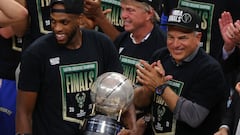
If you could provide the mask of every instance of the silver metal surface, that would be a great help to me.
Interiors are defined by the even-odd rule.
[[[129,79],[123,75],[119,73],[113,72],[107,72],[98,77],[92,86],[91,91],[91,98],[93,102],[94,102],[96,107],[96,111],[100,112],[105,115],[110,116],[117,116],[120,111],[124,112],[132,101],[133,100],[134,92],[133,87]]]

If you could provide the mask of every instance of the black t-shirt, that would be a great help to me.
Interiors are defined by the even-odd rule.
[[[138,83],[137,82],[136,75],[136,67],[135,65],[140,62],[138,61],[141,59],[148,61],[149,61],[153,53],[157,50],[161,48],[166,46],[166,35],[160,28],[157,24],[155,24],[151,33],[147,39],[142,42],[138,44],[134,44],[131,38],[130,37],[130,33],[125,31],[121,33],[119,37],[115,40],[115,44],[119,50],[120,55],[120,59],[123,69],[123,74],[134,84]],[[141,108],[141,110],[138,110],[137,118],[141,117],[144,113],[149,112],[149,108]],[[150,135],[151,129],[152,128],[148,128],[145,132],[146,135]]]
[[[134,44],[131,38],[130,37],[130,33],[128,32],[124,32],[116,39],[114,43],[118,47],[120,55],[120,60],[122,64],[124,73],[124,75],[128,77],[132,82],[134,84],[137,82],[136,77],[136,66],[135,66],[139,61],[139,59],[143,59],[144,60],[149,61],[149,60],[154,52],[159,49],[166,46],[166,34],[162,31],[158,25],[154,25],[154,27],[149,37],[144,41],[138,44]]]
[[[238,92],[236,91],[235,91],[232,96],[232,102],[225,115],[223,116],[222,125],[227,125],[231,128],[230,129],[229,133],[232,135],[237,135],[236,132],[239,125],[238,125],[240,117],[240,110],[239,106],[240,102],[240,97]]]
[[[82,29],[83,39],[81,48],[75,50],[71,50],[57,44],[55,37],[52,33],[43,36],[38,39],[24,51],[20,69],[21,69],[19,81],[19,86],[20,90],[37,92],[38,96],[33,115],[33,134],[44,135],[80,135],[79,124],[82,124],[84,119],[90,112],[92,108],[90,97],[90,87],[98,76],[103,73],[109,71],[122,72],[122,68],[119,59],[117,51],[110,39],[101,33]]]
[[[206,108],[210,111],[206,119],[197,127],[193,128],[184,122],[176,120],[176,135],[208,135],[212,134],[217,131],[220,125],[221,114],[225,111],[226,105],[227,95],[227,88],[226,84],[221,67],[217,61],[213,58],[205,53],[203,49],[200,48],[197,54],[191,61],[180,64],[176,64],[166,48],[164,48],[155,54],[152,60],[152,62],[160,60],[165,70],[166,75],[172,75],[173,79],[167,82],[172,89],[179,95],[193,102]],[[175,132],[175,126],[172,112],[168,108],[166,104],[163,99],[159,96],[155,95],[152,109],[154,117],[153,127],[157,133],[166,132]]]
[[[27,30],[26,34],[25,34],[23,50],[24,50],[36,39],[41,36],[50,32],[51,32],[50,14],[50,8],[49,6],[50,0],[26,0],[28,12],[29,12],[29,27]]]
[[[11,80],[15,80],[15,73],[16,67],[17,67],[20,60],[20,55],[22,47],[22,38],[18,38],[14,36],[8,39],[6,39],[0,36],[0,44],[1,42],[0,49],[0,78],[5,79]]]

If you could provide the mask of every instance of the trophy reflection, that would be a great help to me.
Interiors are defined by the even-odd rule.
[[[91,98],[93,102],[93,107],[91,116],[86,120],[83,127],[84,133],[84,135],[117,135],[117,134],[123,127],[121,123],[120,122],[121,114],[124,113],[132,101],[133,100],[133,96],[134,94],[132,85],[130,81],[123,75],[119,73],[113,72],[107,72],[98,77],[92,86],[91,91]]]

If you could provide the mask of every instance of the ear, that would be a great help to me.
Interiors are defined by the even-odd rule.
[[[84,21],[85,23],[84,19],[84,15],[82,14],[80,14],[78,18],[78,23],[80,27],[84,26]]]
[[[198,32],[196,36],[199,41],[201,41],[202,33],[203,32]]]
[[[151,20],[152,17],[153,19],[154,13],[154,9],[150,8],[152,9],[148,12],[146,13],[148,13],[148,17],[145,19],[150,20]]]

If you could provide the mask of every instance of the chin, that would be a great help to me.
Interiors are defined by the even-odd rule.
[[[125,31],[132,32],[132,28],[128,27],[125,26],[124,29]]]
[[[67,42],[61,41],[56,42],[60,45],[65,45],[66,43]]]

